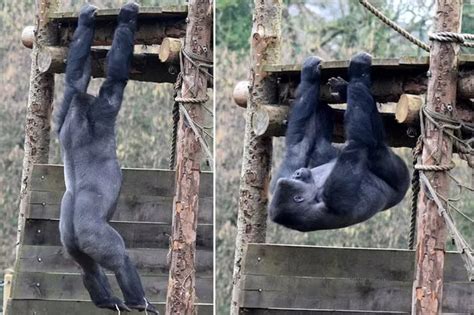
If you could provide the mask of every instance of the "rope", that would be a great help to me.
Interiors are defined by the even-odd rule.
[[[368,10],[383,22],[408,40],[429,53],[430,48],[428,45],[412,35],[393,21],[386,16],[380,11],[366,0],[359,0],[360,4],[364,6]],[[439,32],[429,34],[429,40],[435,40],[441,42],[455,42],[463,46],[471,48],[474,47],[474,42],[468,42],[465,40],[474,40],[474,34],[465,34],[450,32]]]
[[[187,110],[184,106],[185,105],[179,104],[180,111],[185,117],[190,126],[195,134],[208,157],[209,165],[212,171],[213,165],[213,156],[205,140],[202,136],[200,132],[199,132],[195,122],[194,121],[190,116]]]
[[[452,162],[448,165],[429,165],[417,164],[413,167],[417,170],[426,171],[448,171],[454,168],[455,167],[455,163],[451,161]]]
[[[458,43],[463,46],[468,47],[474,47],[474,43],[472,42],[466,42],[466,40],[474,40],[474,35],[472,34],[466,34],[450,32],[439,32],[437,33],[433,33],[429,34],[430,41],[431,40],[435,40],[441,42],[454,42]]]
[[[460,252],[461,256],[464,261],[465,266],[468,272],[468,276],[470,281],[474,281],[474,258],[472,254],[472,250],[467,243],[460,234],[455,225],[452,219],[444,207],[439,198],[437,193],[433,187],[424,173],[420,173],[420,178],[429,192],[433,201],[437,204],[439,214],[443,217],[450,233],[454,241],[456,247]]]
[[[387,17],[380,11],[372,5],[366,0],[359,0],[360,4],[364,6],[368,10],[381,20],[384,23],[393,29],[408,40],[424,50],[429,52],[430,49],[428,45],[415,37],[394,22]]]
[[[419,136],[416,145],[413,150],[413,172],[411,184],[412,186],[411,211],[410,227],[409,238],[409,249],[414,249],[416,233],[416,222],[417,216],[418,198],[420,190],[419,171],[416,167],[417,163],[418,163],[418,159],[422,152],[422,136]]]
[[[176,97],[175,100],[176,102],[180,103],[184,103],[201,104],[206,102],[210,99],[209,98],[207,95],[206,97],[198,98],[188,98]]]
[[[173,123],[172,127],[171,146],[169,162],[169,169],[172,170],[175,168],[176,160],[176,153],[177,135],[178,131],[179,115],[179,102],[175,101],[173,105],[172,114],[172,119]]]

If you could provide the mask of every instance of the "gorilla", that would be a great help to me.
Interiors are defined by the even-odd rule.
[[[77,28],[74,33],[67,60],[64,98],[55,115],[55,123],[60,143],[63,162],[66,190],[61,203],[60,226],[61,241],[67,252],[80,266],[83,272],[83,282],[94,304],[98,307],[126,311],[133,309],[159,314],[147,300],[137,270],[127,255],[122,237],[108,223],[115,211],[122,183],[122,175],[116,153],[115,122],[121,106],[124,90],[127,83],[133,52],[134,39],[139,6],[132,2],[122,7],[118,16],[118,25],[115,31],[112,46],[107,56],[107,75],[97,97],[87,94],[87,90],[91,75],[91,47],[94,35],[96,7],[86,4],[80,11]],[[114,272],[124,298],[124,302],[113,294],[103,268]]]
[[[304,62],[295,102],[290,114],[286,136],[286,149],[283,161],[271,185],[272,197],[269,207],[270,218],[275,222],[288,228],[303,231],[310,231],[341,228],[365,221],[377,213],[392,207],[402,200],[409,186],[409,172],[404,162],[386,145],[383,124],[374,99],[370,91],[371,83],[370,70],[372,58],[369,54],[359,53],[352,58],[348,70],[349,83],[337,78],[329,81],[347,104],[347,108],[344,118],[346,143],[339,147],[332,145],[333,120],[331,107],[319,99],[320,87],[320,59],[316,57],[308,57]]]

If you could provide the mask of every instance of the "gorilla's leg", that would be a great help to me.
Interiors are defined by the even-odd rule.
[[[65,75],[65,91],[63,100],[55,116],[55,127],[59,133],[69,108],[72,100],[77,93],[86,93],[89,84],[91,73],[91,61],[90,52],[95,30],[95,16],[97,8],[89,4],[85,4],[79,13],[78,26],[74,32],[73,39],[69,47]]]
[[[301,73],[301,81],[297,90],[296,101],[292,107],[285,139],[286,148],[285,155],[277,174],[272,181],[272,192],[279,178],[284,178],[289,177],[297,170],[301,168],[314,167],[326,163],[335,157],[335,151],[331,144],[333,125],[331,108],[325,103],[319,101],[320,83],[320,65],[321,59],[313,56],[307,58],[304,62]]]
[[[376,179],[369,171],[369,154],[378,148],[383,146],[384,131],[380,116],[377,110],[375,102],[370,91],[370,73],[371,59],[370,55],[362,53],[352,57],[349,69],[349,75],[350,81],[347,88],[347,108],[345,116],[345,124],[347,144],[338,158],[335,166],[324,186],[323,199],[330,211],[339,215],[353,215],[370,216],[383,207],[386,197],[384,192],[379,191],[367,192],[366,188],[372,185],[369,181]],[[359,214],[352,212],[360,208],[365,213]],[[361,201],[365,203],[362,206]]]
[[[145,298],[145,294],[138,272],[126,253],[123,239],[117,231],[110,226],[107,222],[94,218],[80,217],[81,224],[75,224],[75,229],[78,236],[80,249],[103,267],[114,272],[125,299],[125,303],[129,308],[141,310],[148,309],[146,310],[157,314],[156,310]]]
[[[91,299],[96,306],[109,309],[116,310],[116,305],[121,310],[130,310],[118,297],[113,296],[111,288],[107,278],[101,268],[93,259],[82,252],[79,249],[74,228],[73,200],[70,192],[66,192],[61,203],[60,229],[61,241],[68,253],[80,266],[83,272],[83,281],[86,288],[90,295]]]

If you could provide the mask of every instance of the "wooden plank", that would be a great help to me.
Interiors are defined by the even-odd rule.
[[[240,310],[240,314],[265,315],[310,315],[308,314],[314,315],[319,314],[323,315],[334,314],[353,315],[368,314],[409,314],[408,312],[388,311],[379,311],[363,310],[359,311],[355,310],[330,309],[326,310],[302,309],[284,309],[280,308],[262,309],[256,308],[248,309],[244,308]]]
[[[361,278],[395,281],[412,281],[414,269],[413,263],[414,259],[414,251],[395,249],[338,248],[324,247],[282,245],[270,244],[249,244],[245,261],[243,273],[249,275],[273,275],[307,277]],[[449,282],[461,282],[469,280],[460,255],[456,253],[447,253],[445,269],[445,279]]]
[[[280,308],[329,309],[364,310],[391,311],[397,311],[410,312],[410,307],[412,282],[392,281],[373,279],[320,278],[304,277],[272,276],[245,275],[243,279],[242,304],[243,308]],[[446,283],[444,289],[443,309],[447,312],[474,312],[474,285],[470,283]]]
[[[170,224],[154,223],[112,222],[110,223],[120,234],[123,238],[127,248],[168,248],[170,231]],[[60,246],[59,225],[59,220],[34,220],[30,219],[26,221],[23,245],[49,245]],[[211,249],[213,246],[213,226],[209,224],[198,224],[196,244],[198,249]]]
[[[73,273],[80,273],[80,268],[68,256],[62,246],[42,246],[22,245],[16,265],[16,272],[30,271],[33,272],[50,272]],[[151,274],[160,274],[167,275],[169,270],[167,259],[168,252],[168,248],[152,249],[141,249],[131,249],[127,250],[131,259],[139,271],[140,275]],[[196,271],[202,276],[212,276],[213,272],[213,255],[212,250],[198,250],[196,260]]]
[[[169,196],[164,197],[160,196],[122,194],[119,199],[116,212],[111,220],[119,221],[154,222],[171,223],[172,215],[172,207],[173,197]],[[63,192],[35,191],[31,191],[30,196],[29,207],[25,216],[30,219],[59,219],[60,207]],[[198,223],[213,224],[213,197],[204,197],[199,199],[199,204]]]
[[[8,300],[9,308],[9,314],[14,315],[48,315],[61,314],[74,315],[117,315],[117,311],[112,311],[96,308],[91,301],[79,301],[41,300]],[[198,315],[213,315],[213,304],[198,303]],[[154,303],[161,315],[164,314],[165,307],[165,303]],[[135,315],[144,314],[143,312],[134,311],[126,314]]]
[[[186,18],[187,14],[187,5],[171,5],[173,6],[159,7],[145,6],[141,6],[139,12],[138,19],[145,18],[156,18],[154,19],[165,18],[171,16],[177,16],[181,17]],[[78,17],[79,12],[75,11],[73,12],[54,12],[49,14],[48,17],[57,23],[62,22],[76,21]],[[120,7],[115,9],[101,9],[97,10],[96,16],[96,20],[115,20],[120,12]]]
[[[417,68],[425,70],[428,70],[429,62],[429,57],[420,57],[404,56],[406,57],[394,58],[372,58],[372,68],[376,70],[397,69],[408,69]],[[263,70],[267,72],[278,73],[289,75],[298,75],[301,70],[301,64],[271,64],[263,66]],[[321,66],[322,72],[326,72],[336,70],[343,70],[347,71],[350,61],[351,60],[330,60],[326,61],[322,61]],[[465,67],[470,69],[474,68],[474,55],[460,55],[459,62]]]
[[[123,174],[122,195],[143,195],[166,196],[174,196],[175,186],[175,172],[170,170],[144,169],[127,168],[122,170]],[[33,167],[30,190],[39,191],[65,191],[63,167],[62,165],[37,164]],[[213,191],[213,174],[209,172],[203,172],[201,182],[200,197],[212,197]]]
[[[78,273],[73,274],[30,272],[15,273],[14,285],[12,295],[12,299],[33,299],[56,300],[90,300],[89,295],[82,282],[82,276]],[[142,274],[141,279],[147,298],[153,302],[164,302],[168,283],[168,275],[155,276],[143,276]],[[213,281],[212,277],[196,277],[196,291],[200,302],[208,303],[212,303],[213,297]],[[109,275],[108,278],[113,291],[119,295],[120,290],[114,276]]]

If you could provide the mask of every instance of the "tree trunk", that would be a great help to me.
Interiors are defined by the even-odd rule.
[[[198,137],[194,133],[187,119],[181,113],[178,129],[176,177],[176,193],[174,201],[172,231],[170,246],[170,269],[167,295],[166,314],[196,314],[195,273],[196,231],[197,226],[201,155],[202,149]],[[211,0],[191,0],[189,3],[188,22],[184,47],[187,52],[205,60],[212,60],[211,38],[213,29],[212,4]],[[207,76],[184,57],[182,93],[182,98],[205,98],[207,94]],[[198,124],[202,125],[203,119],[203,110],[201,104],[185,104],[191,119]]]
[[[437,205],[422,188],[418,205],[417,228],[416,267],[412,298],[412,314],[440,314],[443,297],[443,274],[446,238],[447,231],[445,221],[439,214]],[[456,43],[445,43],[433,41],[431,46],[430,57],[430,75],[427,91],[427,106],[432,110],[453,117],[457,117],[456,108],[456,89],[458,69],[457,57],[460,46]],[[425,121],[425,131],[424,146],[422,156],[422,165],[449,165],[452,157],[452,141],[447,137],[428,120]],[[460,32],[461,24],[462,0],[437,0],[437,13],[435,25],[436,32]],[[449,179],[446,172],[425,172],[431,184],[440,195],[447,197],[449,193]]]
[[[41,73],[37,63],[40,46],[48,45],[52,46],[56,44],[57,35],[54,27],[47,19],[48,14],[57,9],[59,4],[57,0],[36,0],[36,37],[31,56],[32,64],[31,62],[30,84],[26,117],[25,131],[24,154],[21,184],[17,242],[17,256],[19,246],[23,237],[22,233],[25,223],[25,214],[28,203],[27,194],[32,165],[36,163],[48,163],[50,138],[50,120],[54,91],[54,75],[47,73]]]
[[[241,271],[244,255],[249,242],[265,242],[267,213],[268,189],[270,177],[272,150],[272,137],[257,137],[252,128],[252,117],[263,104],[275,104],[278,100],[276,81],[274,77],[269,76],[262,70],[265,64],[280,63],[281,18],[281,0],[254,0],[255,8],[251,38],[251,55],[250,84],[249,99],[247,108],[244,141],[244,148],[240,183],[238,216],[234,263],[232,300],[231,305],[231,315],[239,314],[239,303]]]

